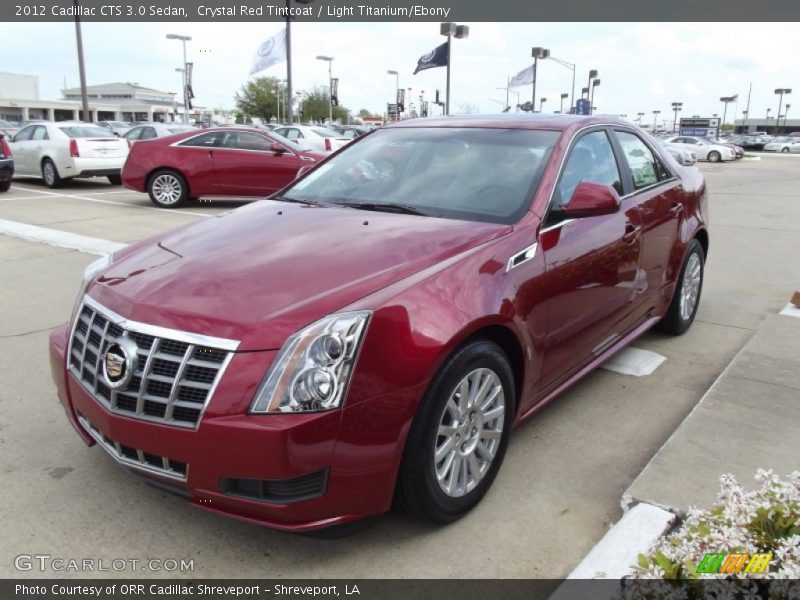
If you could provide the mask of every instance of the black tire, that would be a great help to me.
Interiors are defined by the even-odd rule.
[[[455,351],[448,359],[433,379],[421,401],[408,436],[398,476],[396,499],[398,505],[417,518],[441,524],[453,522],[463,516],[479,503],[492,484],[502,463],[509,439],[515,411],[515,394],[513,373],[507,357],[500,347],[488,340],[478,339],[466,343]],[[477,369],[489,369],[498,377],[503,390],[504,412],[502,419],[502,430],[495,454],[482,478],[472,490],[459,497],[448,495],[441,489],[436,477],[434,453],[439,439],[439,426],[445,414],[445,407],[460,381]]]
[[[707,156],[708,161],[713,162],[720,162],[721,160],[721,154],[717,151],[711,151]]]
[[[58,188],[63,186],[64,181],[59,174],[56,166],[51,159],[46,158],[42,161],[41,168],[43,182],[50,188]]]
[[[107,177],[108,180],[111,185],[120,185],[122,184],[122,180],[120,175],[113,175]]]
[[[6,192],[10,189],[11,185],[11,181],[10,179],[5,181],[0,182],[0,192]]]
[[[655,328],[661,332],[673,335],[680,335],[686,332],[693,323],[699,304],[703,285],[705,256],[703,248],[698,240],[694,238],[684,260],[670,305],[665,315]],[[682,309],[682,293],[684,289],[684,280],[686,276],[687,268],[692,260],[692,256],[697,256],[699,260],[699,286],[693,308],[689,315],[684,315]]]
[[[189,198],[189,189],[185,179],[180,173],[171,169],[162,169],[153,173],[148,181],[147,190],[151,200],[156,206],[163,208],[176,208],[185,204]],[[173,186],[174,192],[170,197],[176,199],[168,201],[165,200],[166,196],[159,188],[161,186]]]
[[[789,148],[785,147],[781,149],[782,154],[783,153],[788,153],[790,152]]]

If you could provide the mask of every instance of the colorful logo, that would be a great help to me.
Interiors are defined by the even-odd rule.
[[[711,574],[715,573],[724,574],[738,574],[743,572],[747,574],[764,573],[772,560],[773,554],[771,553],[752,554],[746,553],[706,553],[703,559],[697,569],[697,574]]]

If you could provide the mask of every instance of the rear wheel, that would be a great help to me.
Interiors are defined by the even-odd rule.
[[[188,185],[182,175],[172,170],[165,169],[155,172],[149,179],[147,188],[151,201],[157,206],[164,208],[175,208],[185,204],[189,197]]]
[[[682,334],[690,328],[698,309],[704,274],[704,265],[705,257],[702,245],[695,239],[691,244],[683,265],[673,296],[671,303],[662,321],[657,325],[657,329],[665,333],[676,335]]]
[[[64,181],[60,176],[56,167],[52,160],[48,158],[43,160],[41,169],[42,171],[42,178],[45,184],[50,188],[57,188],[63,185]]]
[[[783,153],[789,153],[789,151],[790,151],[788,147],[783,147],[781,151]]]
[[[717,151],[713,151],[709,152],[708,157],[707,157],[710,162],[719,162],[721,159],[721,154]]]
[[[122,181],[120,175],[114,175],[106,177],[111,185],[121,185]]]
[[[508,359],[498,345],[486,340],[475,340],[461,347],[445,364],[434,379],[422,400],[408,436],[398,479],[397,497],[399,504],[414,516],[438,523],[449,523],[463,516],[479,502],[491,486],[504,458],[514,414],[514,379]]]
[[[0,182],[0,192],[5,192],[9,190],[11,185],[11,181],[10,179],[5,181]]]

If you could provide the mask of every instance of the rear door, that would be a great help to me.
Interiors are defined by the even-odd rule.
[[[287,152],[279,153],[269,150],[274,141],[261,133],[238,131],[228,131],[223,134],[221,143],[213,152],[212,160],[219,184],[220,193],[229,194],[242,194],[250,196],[268,195],[281,188],[293,180],[300,165],[299,157],[284,146]]]
[[[614,133],[627,167],[628,184],[632,190],[630,198],[638,204],[642,219],[642,244],[641,267],[645,276],[637,303],[637,318],[643,319],[662,302],[661,292],[669,283],[667,269],[671,252],[677,247],[679,240],[679,229],[684,208],[684,192],[681,185],[681,180],[672,173],[658,156],[638,134],[628,130],[615,129]]]
[[[546,302],[547,332],[543,361],[542,384],[558,385],[582,365],[599,355],[629,330],[639,278],[639,265],[641,250],[641,221],[637,199],[626,197],[623,176],[625,172],[621,158],[615,153],[609,131],[603,127],[585,132],[573,143],[551,201],[547,217],[539,236],[539,248],[544,254],[548,295]],[[621,197],[621,207],[615,214],[574,219],[565,217],[561,210],[569,201],[576,186],[583,181],[612,186]]]

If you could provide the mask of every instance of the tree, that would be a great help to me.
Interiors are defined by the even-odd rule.
[[[276,91],[278,84],[278,79],[274,77],[258,77],[247,82],[235,96],[235,102],[238,109],[246,115],[259,118],[268,123],[277,114],[278,102]]]
[[[378,116],[380,115],[373,115],[368,109],[364,108],[363,108],[358,111],[357,117],[361,118]]]
[[[306,93],[302,101],[303,109],[303,120],[310,121],[324,121],[328,119],[330,108],[330,97],[327,90],[319,87],[315,87],[310,92]],[[333,108],[333,118],[345,123],[350,120],[350,110],[340,105]]]

